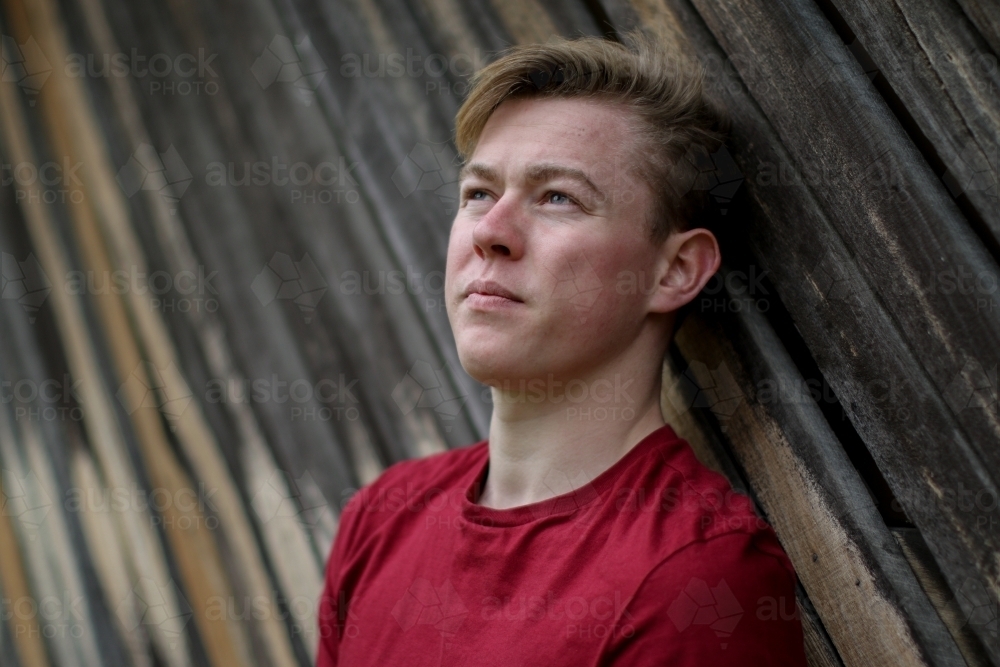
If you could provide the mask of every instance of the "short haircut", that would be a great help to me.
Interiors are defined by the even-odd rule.
[[[695,186],[705,157],[715,152],[724,140],[727,125],[723,116],[705,100],[702,90],[703,70],[680,57],[640,31],[624,35],[622,43],[593,36],[570,40],[559,38],[548,43],[514,46],[473,76],[470,92],[456,115],[456,144],[461,157],[468,161],[491,114],[508,98],[594,98],[620,104],[633,113],[636,145],[629,153],[637,158],[630,168],[650,186],[655,201],[649,212],[649,239],[655,244],[663,241],[673,232],[708,225],[702,224],[709,202],[707,188]]]

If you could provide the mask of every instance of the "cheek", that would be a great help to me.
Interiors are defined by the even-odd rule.
[[[546,257],[539,272],[539,294],[549,299],[548,316],[561,339],[586,340],[594,336],[596,326],[602,328],[620,319],[620,311],[630,309],[630,305],[622,301],[623,297],[618,294],[619,275],[622,264],[596,252],[576,251]]]
[[[594,268],[603,286],[599,302],[595,305],[610,318],[622,317],[632,320],[637,312],[643,308],[647,295],[651,293],[655,285],[655,274],[646,254],[637,252],[608,252]]]
[[[471,241],[468,237],[468,233],[463,228],[456,224],[452,228],[449,238],[446,255],[446,286],[451,284],[454,280],[456,271],[460,269],[467,260],[467,255],[472,252],[471,247]]]

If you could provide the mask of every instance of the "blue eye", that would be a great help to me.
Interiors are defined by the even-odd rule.
[[[474,190],[469,194],[469,199],[478,200],[484,199],[487,196],[485,191],[481,190]]]
[[[562,193],[556,192],[550,192],[549,195],[549,202],[555,204],[562,204],[571,203],[572,200],[566,195]]]

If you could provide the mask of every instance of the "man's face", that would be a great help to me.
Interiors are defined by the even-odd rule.
[[[461,177],[460,208],[453,223],[448,250],[445,286],[447,309],[462,364],[474,378],[491,385],[507,379],[581,377],[613,359],[635,341],[648,315],[648,296],[659,249],[649,242],[646,215],[653,197],[649,187],[631,172],[635,144],[627,110],[606,101],[571,99],[514,99],[504,102],[489,119]],[[627,272],[634,280],[624,282],[620,272]]]

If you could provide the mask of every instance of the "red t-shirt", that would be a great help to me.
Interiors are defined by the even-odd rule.
[[[576,667],[595,665],[697,667],[760,665],[805,666],[803,636],[795,601],[795,573],[770,527],[756,516],[748,497],[733,492],[727,480],[699,464],[688,444],[667,425],[651,433],[602,474],[570,493],[528,505],[502,510],[475,504],[488,468],[488,442],[395,464],[346,503],[327,567],[326,582],[319,606],[319,666],[437,667],[538,665]]]

